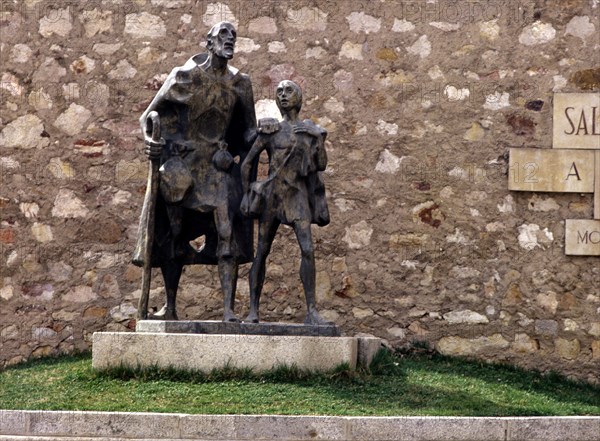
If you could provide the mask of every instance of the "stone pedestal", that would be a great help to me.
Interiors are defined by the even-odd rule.
[[[381,345],[381,339],[358,337],[340,337],[338,328],[334,326],[312,326],[278,323],[257,324],[190,321],[139,321],[135,333],[111,332],[98,332],[93,334],[93,368],[100,369],[123,366],[132,368],[157,366],[162,368],[173,367],[178,369],[208,371],[226,366],[238,368],[252,368],[255,372],[265,371],[281,365],[295,366],[316,371],[328,371],[346,362],[353,369],[359,366],[367,367]]]
[[[224,334],[247,335],[270,335],[293,336],[334,337],[340,336],[340,330],[335,325],[327,326],[318,326],[290,323],[269,323],[271,322],[259,323],[227,322],[217,321],[179,320],[175,321],[143,320],[136,323],[136,332],[190,333],[195,334]]]

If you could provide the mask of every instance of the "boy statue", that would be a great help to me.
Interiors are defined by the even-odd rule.
[[[322,227],[330,222],[321,173],[327,166],[327,157],[325,147],[326,131],[309,120],[300,120],[298,116],[302,103],[302,90],[296,83],[285,79],[276,88],[276,102],[284,118],[273,133],[272,120],[264,123],[269,124],[269,130],[261,130],[262,120],[259,126],[258,135],[242,165],[242,182],[244,195],[240,209],[245,216],[259,218],[259,227],[257,251],[250,270],[250,311],[245,321],[255,323],[259,321],[259,301],[265,277],[266,260],[278,228],[280,224],[289,225],[294,229],[301,251],[300,275],[306,298],[307,310],[305,325],[332,325],[332,323],[322,318],[317,311],[315,299],[316,272],[311,227],[312,222]],[[264,149],[269,156],[269,172],[266,180],[250,182],[260,154]]]

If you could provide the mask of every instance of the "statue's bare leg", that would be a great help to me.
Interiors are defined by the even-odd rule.
[[[238,272],[238,264],[234,257],[220,257],[218,263],[218,268],[222,291],[224,295],[224,316],[223,321],[230,322],[239,322],[239,320],[234,313],[234,306]]]
[[[238,272],[238,264],[236,259],[233,254],[232,245],[233,236],[231,220],[232,216],[226,203],[215,210],[215,223],[218,235],[218,244],[217,248],[219,277],[220,277],[221,287],[224,297],[224,312],[223,321],[230,322],[240,322],[234,313],[234,306]]]
[[[234,254],[232,249],[233,237],[233,232],[231,219],[233,218],[233,214],[229,212],[229,208],[226,201],[225,204],[216,208],[214,212],[214,217],[218,238],[218,257],[233,257]]]
[[[163,320],[177,320],[178,318],[176,310],[176,299],[178,287],[183,268],[183,264],[175,260],[170,260],[161,266],[161,271],[163,276],[166,295],[166,304],[156,313],[152,315],[152,319]]]
[[[251,267],[249,278],[250,300],[250,310],[245,322],[255,323],[259,323],[259,303],[265,277],[266,264],[266,260],[270,252],[271,247],[280,223],[277,218],[262,220],[259,224],[258,242],[256,254]]]
[[[300,275],[305,293],[307,308],[307,314],[305,320],[305,324],[316,325],[332,325],[333,323],[322,318],[317,311],[315,295],[316,287],[316,274],[314,254],[314,250],[310,225],[310,221],[296,221],[293,225],[296,236],[301,249],[301,258]]]

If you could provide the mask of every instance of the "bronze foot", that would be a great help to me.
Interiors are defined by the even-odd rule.
[[[240,321],[232,311],[225,311],[223,321],[226,322],[240,322]]]
[[[305,319],[304,324],[308,325],[319,326],[329,326],[334,325],[334,323],[325,319],[321,317],[317,310],[313,310],[308,312]]]
[[[149,319],[154,320],[178,320],[178,317],[175,309],[168,308],[165,304],[159,311],[149,316]]]
[[[259,318],[257,313],[252,311],[248,314],[248,316],[242,321],[245,323],[259,323]]]

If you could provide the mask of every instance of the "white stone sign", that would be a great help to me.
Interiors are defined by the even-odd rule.
[[[560,149],[600,149],[600,94],[588,93],[558,93],[554,95],[553,114],[553,148]]]
[[[518,191],[561,192],[590,193],[594,192],[594,168],[595,162],[593,150],[564,150],[542,149],[511,148],[509,160],[509,177],[508,186],[509,190]]]
[[[576,219],[567,219],[565,223],[565,254],[571,255],[600,256],[600,220]]]

